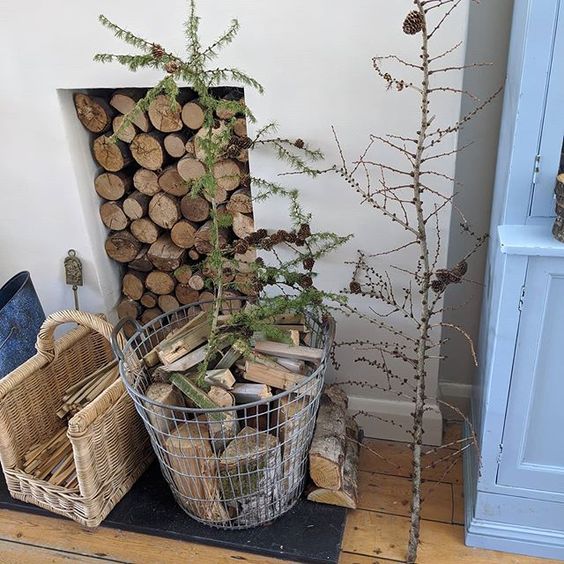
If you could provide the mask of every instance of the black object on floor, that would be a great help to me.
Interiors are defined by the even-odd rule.
[[[104,521],[102,526],[202,544],[278,558],[310,563],[338,563],[347,510],[338,507],[316,504],[303,500],[287,513],[269,525],[252,529],[236,531],[224,531],[203,525],[187,516],[176,503],[155,462],[147,471]],[[7,490],[2,473],[0,471],[0,508],[54,516],[41,508],[12,499]]]

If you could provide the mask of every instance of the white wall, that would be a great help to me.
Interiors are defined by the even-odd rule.
[[[76,248],[85,265],[86,286],[80,291],[83,309],[103,310],[117,300],[116,278],[102,250],[103,231],[99,224],[92,184],[93,167],[79,137],[67,94],[59,90],[78,88],[145,86],[153,84],[160,76],[151,70],[133,74],[117,65],[102,65],[92,62],[94,52],[127,52],[127,48],[96,22],[99,12],[145,36],[181,53],[183,46],[182,24],[186,10],[184,0],[169,0],[164,8],[148,0],[81,2],[54,0],[42,3],[12,3],[4,5],[0,25],[0,102],[4,134],[1,138],[2,200],[0,208],[1,278],[5,279],[20,269],[29,269],[47,312],[73,305],[70,291],[64,284],[62,261],[69,247]],[[404,57],[418,57],[418,39],[402,34],[400,25],[413,4],[408,0],[359,0],[347,3],[323,0],[295,1],[208,0],[199,2],[205,40],[217,36],[234,16],[240,20],[242,30],[236,42],[225,50],[220,64],[241,66],[264,84],[266,95],[247,93],[247,100],[262,124],[274,119],[281,124],[280,134],[301,137],[322,148],[331,164],[338,158],[329,125],[335,125],[346,153],[351,159],[361,153],[369,133],[412,132],[417,100],[413,93],[388,92],[371,68],[371,56],[393,52]],[[317,227],[344,233],[355,232],[355,240],[326,260],[322,268],[322,285],[337,291],[349,282],[350,267],[343,264],[358,248],[377,253],[400,240],[396,229],[370,209],[358,206],[358,198],[335,176],[314,181],[296,178],[295,182],[303,191],[303,203],[315,213]],[[398,404],[397,398],[381,392],[357,393],[365,397],[354,404],[372,410],[409,414],[410,406]],[[436,49],[449,47],[465,36],[467,13],[464,7],[445,29]],[[251,163],[253,174],[274,179],[277,165],[264,155],[254,154]],[[349,339],[374,331],[355,320],[343,320],[340,327],[340,338]],[[344,365],[339,379],[379,377],[350,362],[351,355],[343,355]],[[257,210],[257,223],[270,228],[279,225],[280,208],[272,205]],[[445,96],[440,108],[443,122],[455,122],[459,114],[459,97]],[[453,64],[463,63],[463,48],[450,57]],[[395,431],[382,424],[376,432],[390,437]],[[444,164],[444,172],[454,175],[454,158]],[[430,376],[429,391],[433,395],[438,369]],[[445,242],[448,235],[448,216],[441,227]],[[462,84],[462,75],[454,76],[454,86]]]

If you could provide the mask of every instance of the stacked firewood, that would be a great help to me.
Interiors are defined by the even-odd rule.
[[[272,321],[285,342],[263,341],[261,335],[255,334],[250,351],[238,343],[219,345],[217,354],[209,362],[205,374],[201,374],[200,367],[208,352],[210,327],[206,312],[202,312],[182,326],[173,330],[143,358],[144,369],[149,376],[145,394],[149,401],[145,406],[150,424],[156,434],[176,489],[180,495],[176,498],[190,512],[207,521],[224,522],[235,519],[239,524],[252,524],[267,518],[277,503],[282,504],[284,492],[300,486],[303,461],[307,453],[306,430],[311,427],[313,414],[310,408],[318,382],[295,388],[322,362],[323,350],[309,346],[310,334],[301,315],[281,315]],[[278,401],[247,408],[242,405],[272,397],[282,391],[291,392]],[[193,417],[178,409],[184,407],[209,410]],[[219,324],[228,326],[229,313],[219,317]],[[228,408],[218,412],[218,407]]]
[[[124,117],[147,91],[116,91],[106,96],[92,96],[76,92],[74,100],[78,118],[87,130],[92,133],[92,151],[95,161],[103,170],[95,177],[94,186],[101,199],[100,217],[109,232],[105,245],[106,253],[124,267],[122,286],[123,297],[118,307],[119,317],[131,316],[145,323],[159,315],[183,305],[212,298],[205,281],[212,276],[202,265],[211,248],[210,202],[202,196],[192,197],[192,185],[204,176],[203,153],[199,140],[209,133],[204,124],[204,113],[193,90],[181,89],[178,108],[172,108],[169,99],[164,95],[157,96],[146,112],[138,114],[131,124],[119,129]],[[231,228],[221,228],[219,236],[222,246],[237,248],[236,242],[254,231],[248,167],[248,140],[245,117],[218,110],[214,133],[226,129],[225,121],[235,119],[234,135],[225,142],[225,151],[212,169],[218,186],[215,197],[219,212],[232,216]],[[248,265],[254,261],[255,255],[244,246],[243,254],[237,255],[232,270],[226,269],[226,282],[234,282],[239,294],[253,294]],[[213,92],[218,98],[242,101],[242,90],[235,88],[218,88]],[[109,139],[113,132],[120,134],[116,143]]]
[[[553,234],[556,239],[561,242],[564,242],[564,173],[560,173],[557,177],[555,192],[556,200],[556,205],[555,209],[556,213],[556,217],[553,229]]]
[[[78,487],[78,482],[72,445],[67,435],[67,429],[66,424],[52,437],[32,446],[24,456],[24,471],[38,479],[46,481],[53,485],[59,486],[71,489]],[[93,401],[113,383],[117,380],[119,375],[116,361],[112,361],[69,387],[65,392],[57,416],[66,421]]]

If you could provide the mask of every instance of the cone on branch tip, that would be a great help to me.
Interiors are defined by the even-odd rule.
[[[403,23],[403,32],[409,35],[414,35],[422,31],[424,24],[423,17],[419,11],[415,10],[408,14]]]

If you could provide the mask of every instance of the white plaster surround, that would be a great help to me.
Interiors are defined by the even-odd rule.
[[[95,52],[132,52],[96,21],[99,13],[143,36],[181,53],[183,46],[182,23],[186,14],[185,0],[170,0],[160,6],[149,0],[132,0],[85,2],[54,0],[34,3],[4,3],[0,25],[1,72],[0,99],[4,135],[0,139],[3,177],[0,213],[0,278],[4,280],[19,270],[29,269],[47,313],[72,306],[72,293],[64,283],[62,262],[69,248],[75,248],[83,262],[86,285],[80,291],[81,306],[84,310],[109,312],[119,297],[117,273],[103,250],[105,231],[97,215],[98,200],[92,185],[95,170],[84,132],[75,118],[69,89],[151,86],[161,75],[150,70],[133,74],[117,64],[103,65],[91,61]],[[329,164],[339,161],[330,126],[336,126],[346,156],[353,159],[361,153],[371,132],[409,134],[417,128],[417,94],[388,91],[371,67],[373,55],[391,53],[418,60],[418,38],[402,34],[401,23],[413,4],[408,0],[304,1],[200,0],[199,9],[205,42],[217,36],[235,16],[241,23],[239,38],[220,55],[221,66],[236,65],[257,78],[265,86],[265,96],[247,90],[246,99],[261,124],[277,120],[281,136],[300,137],[323,150]],[[302,190],[304,206],[314,213],[315,228],[355,234],[355,239],[320,264],[320,286],[337,292],[348,284],[351,266],[343,264],[360,248],[375,253],[401,243],[404,233],[372,209],[359,206],[359,198],[335,175],[315,179],[288,177]],[[412,405],[384,391],[351,389],[351,406],[388,417],[409,415]],[[449,48],[466,36],[467,7],[463,7],[443,30],[435,48]],[[339,355],[343,366],[338,374],[331,372],[329,378],[381,381],[381,377],[365,366],[352,363],[352,352]],[[376,330],[355,319],[339,319],[338,339],[381,338]],[[281,166],[269,155],[256,152],[251,157],[252,174],[274,180]],[[280,226],[281,204],[272,201],[255,209],[256,225],[268,228]],[[446,94],[440,103],[440,124],[455,122],[460,114],[460,97]],[[440,414],[436,406],[429,413],[426,443],[438,443],[441,433]],[[366,434],[388,438],[407,438],[392,428],[371,418]],[[429,373],[428,392],[431,399],[437,394],[437,366]],[[454,177],[455,157],[445,159],[439,170]],[[445,251],[450,218],[446,214],[440,227]],[[463,47],[448,58],[453,65],[464,64]],[[400,164],[396,155],[383,150],[380,156],[393,164]],[[451,75],[453,87],[462,85],[462,72]],[[456,135],[445,144],[445,150],[456,147]]]

